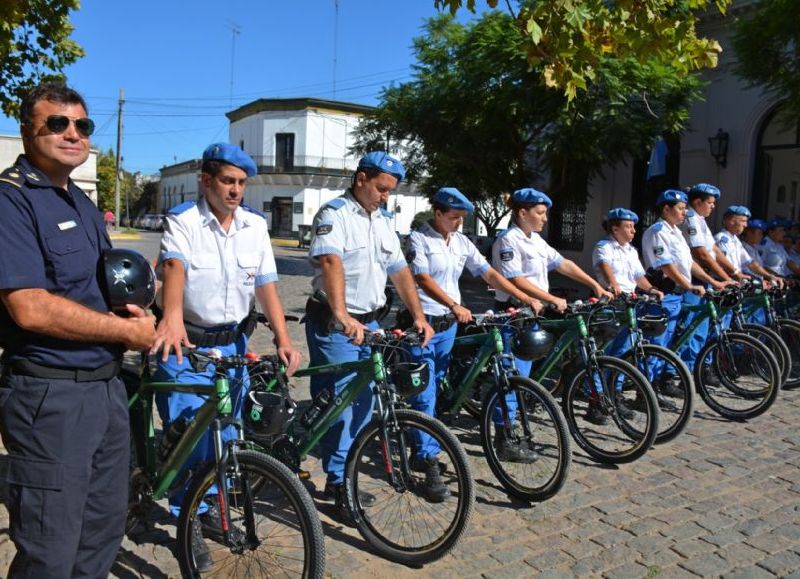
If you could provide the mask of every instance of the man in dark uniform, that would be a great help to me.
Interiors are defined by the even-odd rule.
[[[0,339],[3,373],[0,385],[0,423],[8,460],[10,535],[18,550],[9,570],[9,577],[106,577],[115,559],[123,536],[126,516],[129,457],[128,415],[125,387],[117,375],[124,348],[143,350],[149,348],[155,339],[154,318],[140,308],[129,306],[129,318],[111,315],[99,281],[103,278],[102,252],[111,247],[100,212],[68,176],[87,159],[93,123],[87,117],[85,101],[77,92],[61,84],[43,84],[33,89],[21,106],[21,133],[25,154],[0,175]]]

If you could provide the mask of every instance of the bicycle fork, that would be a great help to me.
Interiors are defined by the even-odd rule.
[[[381,422],[380,434],[384,468],[387,481],[396,491],[401,493],[407,491],[410,478],[410,466],[408,458],[408,448],[405,435],[398,426],[393,404],[384,405],[376,385],[375,393],[377,412]],[[392,438],[396,439],[400,463],[399,473],[403,476],[397,476],[392,459]]]

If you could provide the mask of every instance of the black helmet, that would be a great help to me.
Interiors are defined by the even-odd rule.
[[[515,356],[524,360],[534,360],[543,358],[549,353],[553,346],[554,341],[553,335],[549,332],[536,326],[530,326],[530,327],[517,331],[512,338],[511,350]]]
[[[430,375],[430,371],[427,362],[415,362],[399,362],[392,365],[389,370],[391,375],[391,380],[398,394],[405,397],[412,396],[419,394],[428,386]]]
[[[245,398],[242,413],[245,429],[256,434],[269,436],[281,434],[285,431],[286,425],[294,418],[296,411],[296,403],[290,398],[279,393],[256,390],[250,390]]]
[[[156,288],[156,277],[153,268],[144,256],[134,250],[118,248],[104,250],[103,257],[104,276],[106,284],[105,292],[108,303],[112,312],[126,314],[126,303],[146,308],[150,306],[155,298]]]
[[[657,337],[662,335],[666,331],[668,323],[668,315],[664,312],[659,313],[648,313],[637,317],[637,325],[644,335],[648,337]]]

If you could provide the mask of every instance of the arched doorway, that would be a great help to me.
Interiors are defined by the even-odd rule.
[[[765,218],[779,218],[800,220],[800,123],[797,119],[789,120],[781,113],[782,109],[778,106],[766,115],[759,133],[756,154],[756,163],[753,186],[751,193],[751,208],[755,216]]]

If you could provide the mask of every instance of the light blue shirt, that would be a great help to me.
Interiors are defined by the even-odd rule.
[[[346,310],[352,314],[361,314],[371,312],[383,306],[386,300],[384,292],[388,275],[407,267],[390,213],[380,209],[368,214],[349,191],[342,196],[328,202],[317,212],[312,225],[312,237],[309,250],[309,260],[314,269],[312,287],[314,291],[325,290],[318,258],[323,255],[336,255],[340,257],[344,271]]]
[[[689,281],[691,281],[691,270],[693,261],[690,248],[680,230],[677,226],[671,226],[662,218],[646,230],[642,239],[642,249],[645,266],[649,268],[657,269],[664,265],[671,264],[675,265],[680,273]]]
[[[545,291],[549,291],[549,284],[548,273],[560,265],[564,258],[537,233],[533,231],[528,237],[517,225],[512,225],[498,236],[492,247],[492,266],[502,275],[508,279],[522,276],[535,286]],[[507,301],[512,297],[508,294],[497,288],[496,293],[496,299],[503,302]]]
[[[783,245],[775,242],[768,237],[765,236],[762,251],[763,266],[781,276],[790,276],[792,272],[787,265],[788,255]]]
[[[592,255],[593,266],[596,276],[606,287],[610,287],[610,282],[603,274],[599,264],[606,263],[610,267],[618,285],[623,292],[630,293],[634,292],[636,288],[636,282],[644,276],[645,272],[635,248],[631,244],[622,245],[610,236],[608,238],[601,240],[595,245]]]
[[[480,276],[490,268],[489,264],[470,240],[460,232],[451,233],[447,243],[442,235],[435,230],[427,221],[419,230],[411,233],[407,240],[407,255],[413,275],[428,274],[444,292],[457,303],[461,304],[461,296],[458,281],[465,267],[475,277]],[[449,313],[449,309],[426,294],[422,289],[417,288],[424,314],[438,316]]]

